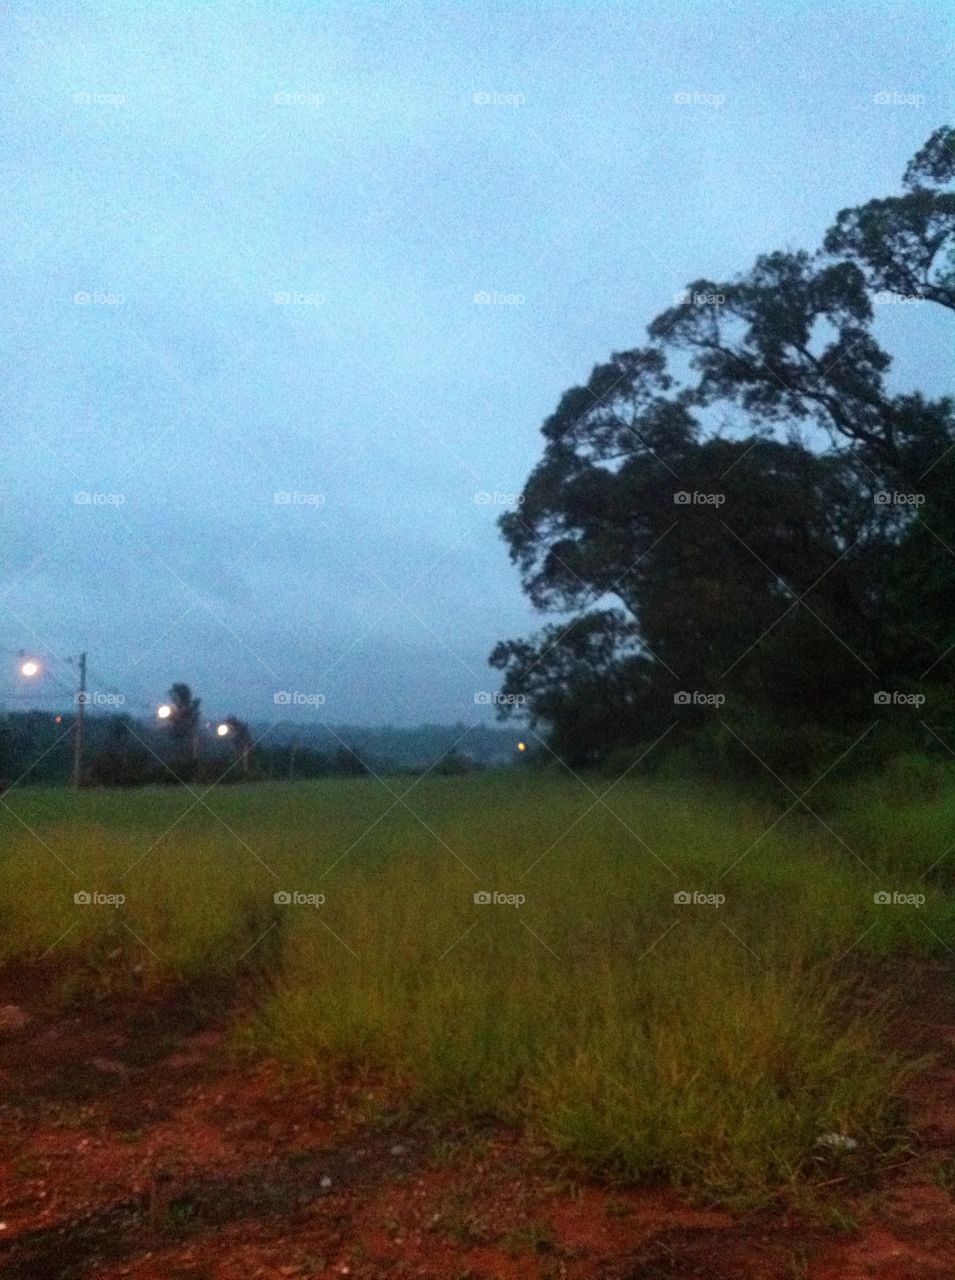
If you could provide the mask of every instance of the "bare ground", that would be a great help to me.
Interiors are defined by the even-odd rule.
[[[359,1080],[330,1092],[232,1052],[227,1029],[234,1013],[225,993],[99,1001],[66,1012],[49,996],[36,972],[8,974],[0,985],[0,1273],[13,1280],[177,1280],[245,1280],[249,1278],[416,1277],[420,1280],[559,1280],[955,1280],[955,965],[913,965],[903,974],[907,1002],[893,1033],[932,1059],[907,1089],[915,1140],[875,1194],[858,1195],[846,1205],[855,1226],[837,1228],[793,1215],[734,1215],[723,1209],[692,1206],[669,1190],[613,1187],[581,1179],[523,1136],[495,1128],[441,1128],[390,1110],[372,1086]]]

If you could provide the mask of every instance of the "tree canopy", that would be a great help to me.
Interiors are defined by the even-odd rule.
[[[875,334],[875,307],[888,300],[918,307],[922,324],[955,305],[955,129],[938,129],[908,165],[899,195],[841,211],[817,253],[778,251],[759,257],[748,272],[730,281],[699,280],[649,325],[647,345],[611,355],[583,385],[569,389],[543,425],[544,453],[525,483],[520,503],[499,522],[526,592],[539,611],[559,617],[533,638],[499,642],[489,659],[504,675],[504,714],[521,705],[554,752],[569,762],[592,763],[620,748],[634,749],[676,729],[672,739],[744,737],[769,722],[815,742],[852,738],[884,713],[899,732],[926,734],[949,719],[955,624],[949,604],[955,584],[955,406],[951,398],[892,388],[892,358]]]

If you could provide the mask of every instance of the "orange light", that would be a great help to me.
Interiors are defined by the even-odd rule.
[[[517,751],[522,753],[526,751],[526,744],[522,741],[517,742]]]

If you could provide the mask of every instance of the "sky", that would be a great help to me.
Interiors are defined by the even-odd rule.
[[[527,635],[548,621],[528,606],[496,525],[543,451],[538,428],[563,393],[612,352],[643,344],[646,326],[693,278],[729,278],[772,248],[816,248],[838,209],[897,191],[906,161],[951,113],[952,20],[946,3],[702,3],[668,0],[624,4],[190,3],[14,3],[0,4],[5,83],[1,130],[5,287],[0,294],[8,357],[2,362],[5,455],[0,480],[0,707],[61,703],[75,675],[64,658],[88,651],[91,690],[122,695],[136,715],[153,708],[174,679],[190,682],[210,714],[362,724],[493,721],[488,697],[500,684],[486,657],[498,639]],[[950,357],[927,317],[899,308],[882,318],[900,385],[938,392]],[[43,659],[44,675],[28,684],[16,673],[19,650]]]

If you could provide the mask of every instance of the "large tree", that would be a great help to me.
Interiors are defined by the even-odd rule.
[[[171,709],[169,719],[170,731],[177,746],[177,754],[181,761],[192,763],[196,759],[197,749],[201,699],[194,696],[189,685],[182,682],[173,683],[168,692],[169,705]]]
[[[695,280],[682,301],[650,324],[650,345],[614,355],[565,396],[543,426],[544,454],[526,483],[518,509],[502,517],[501,528],[533,604],[562,619],[530,640],[501,642],[490,658],[560,753],[586,763],[614,746],[644,741],[679,706],[683,728],[705,719],[707,704],[673,702],[681,692],[720,694],[729,712],[759,712],[848,731],[871,714],[876,692],[909,687],[931,666],[941,678],[944,656],[955,635],[944,601],[955,582],[955,414],[951,400],[889,390],[890,357],[873,334],[873,294],[889,288],[950,307],[955,223],[952,130],[938,130],[906,170],[904,195],[840,213],[821,253],[773,253],[760,258],[746,275],[729,282]]]

